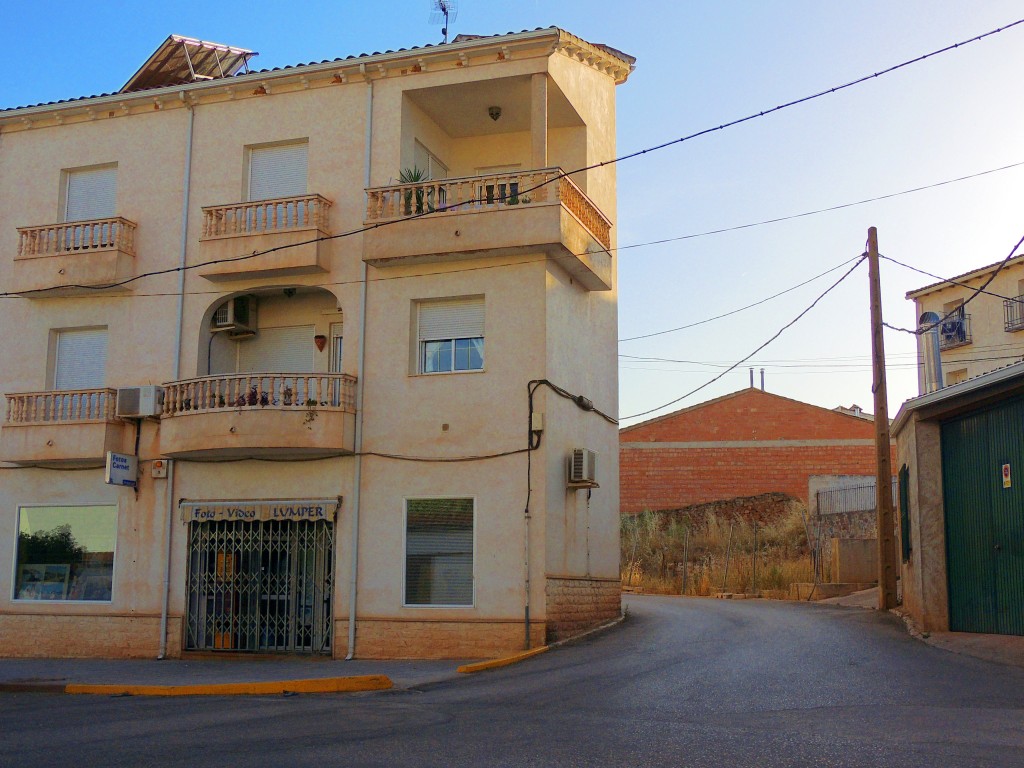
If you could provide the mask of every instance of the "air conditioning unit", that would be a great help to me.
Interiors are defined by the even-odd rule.
[[[567,458],[567,483],[569,487],[582,488],[594,488],[599,487],[596,481],[596,469],[597,455],[594,451],[583,448],[574,448]]]
[[[255,297],[249,296],[239,296],[229,300],[216,309],[212,319],[213,330],[217,332],[226,331],[235,337],[255,335],[257,327],[257,303]]]
[[[162,387],[153,385],[117,388],[115,413],[117,417],[126,418],[136,418],[157,417],[161,415],[164,399],[164,391]]]

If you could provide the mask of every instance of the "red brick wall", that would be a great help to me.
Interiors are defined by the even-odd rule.
[[[875,475],[874,444],[844,445],[844,441],[874,439],[874,423],[750,388],[620,432],[620,443],[701,443],[766,441],[764,446],[723,447],[620,447],[620,511],[634,513],[649,509],[669,509],[705,502],[778,491],[807,501],[808,480],[811,475]],[[834,445],[790,446],[778,445],[777,441],[832,440]]]

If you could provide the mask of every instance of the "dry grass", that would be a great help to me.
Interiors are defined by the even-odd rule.
[[[707,596],[720,592],[787,594],[791,583],[813,581],[813,570],[805,526],[806,511],[801,501],[778,494],[767,494],[763,496],[738,499],[663,512],[645,512],[635,516],[623,515],[621,525],[622,585],[653,593]]]

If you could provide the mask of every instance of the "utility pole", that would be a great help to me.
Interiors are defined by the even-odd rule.
[[[894,520],[891,485],[891,452],[888,413],[881,301],[877,231],[874,226],[868,229],[867,255],[869,268],[870,303],[872,346],[875,439],[877,464],[876,471],[876,502],[879,580],[879,610],[888,610],[896,606],[897,563],[895,553]]]

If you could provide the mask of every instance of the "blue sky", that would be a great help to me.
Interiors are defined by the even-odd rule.
[[[1024,161],[1024,102],[1019,98],[1024,25],[842,92],[620,164],[618,245],[627,246],[793,215],[940,182]],[[857,3],[744,0],[671,2],[493,2],[462,0],[452,32],[489,34],[558,25],[592,42],[605,42],[638,57],[637,70],[618,92],[618,143],[620,155],[701,130],[843,83],[1023,18],[1024,6],[1010,0],[965,3],[954,0],[865,0]],[[620,251],[620,339],[682,326],[744,306],[802,282],[862,252],[869,225],[878,227],[881,253],[946,277],[1002,259],[1024,233],[1024,166],[883,201],[731,232]],[[7,4],[0,108],[118,90],[170,32],[256,49],[260,68],[439,42],[440,28],[428,24],[429,0],[396,0],[390,4],[306,2],[299,4],[48,2]],[[748,386],[748,367],[765,368],[767,390],[824,406],[872,405],[866,268],[861,267],[805,317],[747,364],[674,407],[683,407]],[[620,377],[620,414],[646,411],[694,389],[761,344],[793,318],[842,273],[837,272],[752,310],[682,331],[619,345]],[[916,389],[914,338],[887,331],[890,416]],[[914,310],[903,294],[933,280],[883,262],[883,309],[887,322],[912,327]],[[640,361],[646,356],[687,362]]]

